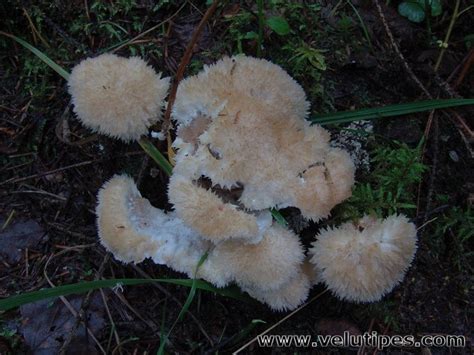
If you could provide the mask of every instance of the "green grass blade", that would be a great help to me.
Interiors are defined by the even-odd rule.
[[[204,263],[208,256],[208,252],[206,252],[199,260],[195,270],[194,277],[192,281],[192,284],[190,292],[177,318],[168,332],[165,336],[160,336],[160,345],[157,354],[160,355],[164,354],[165,347],[168,339],[170,335],[177,323],[181,321],[188,310],[195,296],[196,292],[198,279],[196,277],[198,271],[202,264]]]
[[[45,63],[49,66],[66,80],[70,79],[69,78],[69,74],[66,70],[56,63],[45,54],[27,42],[13,35],[5,33],[6,32],[0,32],[2,34],[11,38],[20,44],[24,47],[29,50]]]
[[[208,255],[207,251],[200,259],[196,267],[194,278],[192,281],[191,289],[189,294],[184,305],[183,306],[178,316],[177,321],[181,321],[188,310],[194,298],[196,292],[198,279],[196,277],[198,271],[202,264],[204,263],[208,256]]]
[[[429,100],[411,103],[391,105],[383,107],[377,108],[362,109],[353,111],[346,111],[317,115],[309,119],[311,122],[319,124],[335,124],[344,123],[361,120],[365,120],[386,117],[390,117],[438,109],[468,105],[474,105],[474,99],[441,99],[437,100]]]
[[[165,158],[162,154],[147,138],[143,137],[139,140],[139,143],[142,148],[170,177],[171,177],[173,168],[169,161]]]
[[[30,292],[24,293],[1,300],[0,301],[0,311],[5,311],[26,304],[49,298],[81,293],[101,288],[109,287],[113,287],[117,285],[131,285],[146,284],[154,282],[174,284],[182,286],[191,287],[195,284],[195,288],[210,292],[214,292],[223,296],[233,298],[244,301],[248,299],[237,288],[233,287],[221,289],[214,286],[202,280],[180,279],[111,279],[107,280],[102,280],[83,282]]]
[[[373,48],[370,36],[367,28],[362,18],[357,9],[352,3],[350,0],[346,0],[346,1],[352,9],[358,19],[362,29],[365,37],[368,43],[371,50],[372,51],[374,51]]]
[[[287,226],[288,224],[288,223],[278,210],[274,208],[271,208],[270,211],[273,217],[279,224],[283,226]]]
[[[160,330],[160,346],[158,352],[157,350],[157,354],[163,353],[164,351],[165,344],[167,339],[166,336],[165,326],[165,322],[166,316],[165,318],[166,312],[167,300],[166,298],[163,306],[162,317],[162,318]]]

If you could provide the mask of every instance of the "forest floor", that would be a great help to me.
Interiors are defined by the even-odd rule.
[[[34,55],[5,35],[0,35],[0,299],[29,291],[84,281],[115,278],[180,278],[184,276],[148,260],[135,266],[117,262],[98,242],[95,221],[96,193],[103,183],[115,174],[125,172],[135,178],[143,195],[156,207],[170,209],[166,194],[168,178],[146,155],[137,143],[126,144],[88,131],[74,117],[65,81]],[[464,354],[473,353],[473,280],[474,182],[473,145],[473,106],[372,121],[365,137],[353,136],[369,159],[359,167],[354,195],[345,205],[357,211],[369,209],[383,215],[395,211],[408,215],[419,226],[417,255],[403,282],[378,303],[356,304],[339,300],[320,284],[312,289],[309,304],[277,325],[269,334],[342,334],[346,329],[355,334],[371,331],[389,335],[449,334],[466,336],[467,348],[398,349],[397,354]],[[289,25],[289,31],[264,26],[262,57],[280,65],[303,86],[312,105],[311,114],[381,106],[436,98],[473,97],[474,11],[469,11],[470,1],[460,1],[462,13],[453,26],[448,47],[436,68],[442,43],[449,28],[456,1],[442,1],[443,13],[420,23],[411,22],[397,12],[398,1],[381,1],[381,13],[372,1],[328,1],[312,2],[265,1],[265,17],[282,16]],[[111,51],[124,56],[139,55],[165,76],[174,76],[193,32],[209,5],[198,1],[179,2],[140,0],[94,1],[20,1],[8,0],[0,2],[0,31],[18,36],[38,48],[68,71],[83,58]],[[29,304],[0,314],[0,354],[100,353],[127,354],[156,353],[163,335],[170,330],[188,296],[189,288],[155,283],[99,291]],[[199,290],[186,316],[173,328],[166,345],[166,353],[227,353],[235,351],[284,318],[288,313],[273,312],[263,304],[239,301]],[[256,56],[259,25],[256,4],[251,1],[222,1],[195,45],[185,76],[192,75],[224,56],[240,53]],[[337,208],[329,220],[293,226],[307,245],[321,228],[343,219]],[[253,341],[242,353],[296,352],[301,353],[357,353],[358,349],[261,349]],[[398,202],[384,190],[381,181],[389,181],[386,189],[404,188]],[[341,125],[328,127],[335,139],[341,136]],[[366,348],[359,353],[384,354],[388,351]],[[157,147],[166,155],[166,142],[155,140]],[[294,210],[281,210],[282,215],[291,220]],[[399,46],[403,59],[393,47]]]

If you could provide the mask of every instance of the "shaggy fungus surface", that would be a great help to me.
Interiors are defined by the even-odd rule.
[[[261,287],[242,287],[249,295],[258,300],[269,305],[273,310],[282,311],[290,309],[294,309],[304,302],[307,299],[311,285],[311,283],[307,275],[301,269],[293,277],[276,289],[268,289]]]
[[[289,231],[277,225],[269,228],[260,244],[248,244],[232,241],[227,241],[214,245],[188,227],[172,212],[167,214],[151,205],[148,200],[142,197],[132,179],[124,175],[116,175],[101,188],[98,195],[98,204],[96,209],[98,230],[101,243],[119,260],[125,262],[140,262],[147,257],[152,258],[155,263],[167,265],[177,271],[185,273],[192,278],[198,263],[203,254],[208,253],[207,259],[199,269],[197,276],[203,278],[221,288],[233,281],[243,288],[259,294],[259,298],[276,309],[286,308],[301,299],[304,291],[309,289],[309,283],[297,284],[299,288],[292,293],[287,289],[294,278],[301,279],[300,265],[304,257],[303,251],[297,238]],[[273,297],[278,300],[273,307]],[[294,293],[295,299],[290,298]]]
[[[98,194],[98,204],[96,209],[98,233],[101,242],[119,261],[139,263],[146,258],[152,258],[155,263],[166,265],[177,271],[186,273],[189,277],[193,277],[197,265],[201,257],[211,248],[212,244],[199,237],[196,233],[184,224],[173,212],[166,213],[152,206],[147,199],[142,197],[133,180],[125,175],[116,175],[102,186]],[[210,263],[205,263],[199,270],[199,275],[213,283],[222,286],[228,284],[231,280],[224,277],[223,267],[218,265],[211,267]]]
[[[240,241],[228,241],[217,244],[209,259],[212,263],[221,264],[225,264],[231,274],[234,275],[234,279],[239,285],[252,288],[259,288],[267,290],[277,289],[283,284],[287,282],[298,273],[300,265],[304,258],[304,252],[297,236],[287,229],[275,224],[267,230],[261,242],[254,244],[247,244]]]
[[[104,54],[97,57],[84,60],[74,67],[68,81],[68,85],[74,107],[74,111],[83,124],[94,131],[125,141],[136,140],[142,135],[147,134],[149,127],[161,118],[162,110],[169,85],[169,78],[161,79],[151,66],[147,65],[145,61],[137,57],[125,58],[110,54]]]
[[[173,116],[178,125],[176,145],[179,150],[176,157],[175,179],[185,178],[194,185],[196,191],[193,195],[200,195],[200,205],[215,208],[215,196],[198,191],[204,189],[196,182],[203,177],[210,180],[212,186],[224,190],[241,189],[240,197],[233,203],[240,211],[254,212],[272,208],[298,207],[306,218],[316,220],[327,217],[334,206],[350,196],[354,178],[354,166],[347,152],[329,146],[330,135],[326,130],[305,120],[309,105],[301,87],[280,67],[265,60],[240,56],[224,59],[211,66],[206,66],[200,74],[186,79],[179,85]],[[170,186],[170,200],[175,206],[177,213],[186,223],[202,232],[197,221],[179,196],[183,193],[172,191],[179,185],[172,182]],[[243,230],[251,230],[242,223]]]
[[[320,276],[329,289],[341,299],[358,302],[372,302],[380,300],[384,295],[388,293],[402,280],[414,257],[416,249],[416,227],[404,215],[393,215],[383,220],[368,216],[361,219],[358,224],[346,223],[337,228],[329,228],[319,234],[310,251],[313,255],[311,261],[320,274]]]
[[[180,83],[172,115],[177,124],[175,167],[168,188],[168,197],[174,208],[173,212],[167,213],[155,208],[141,196],[132,179],[126,176],[115,176],[99,191],[97,211],[99,234],[102,244],[120,260],[126,262],[139,262],[148,257],[192,277],[203,254],[208,255],[196,275],[220,287],[235,283],[252,296],[276,310],[293,309],[305,301],[311,286],[319,281],[321,272],[310,264],[297,235],[272,220],[269,208],[296,207],[306,219],[318,220],[327,217],[334,206],[350,196],[354,178],[354,165],[346,152],[330,146],[330,135],[326,130],[305,120],[309,107],[303,89],[280,67],[262,59],[239,56],[222,60]],[[75,68],[69,84],[76,111],[85,124],[101,132],[126,140],[139,138],[159,114],[168,84],[167,79],[161,79],[143,62],[135,58],[129,60],[108,55],[85,61]]]

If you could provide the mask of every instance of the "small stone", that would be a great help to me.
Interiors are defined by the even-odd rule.
[[[459,162],[459,157],[457,153],[453,150],[451,150],[450,152],[449,150],[449,155],[451,159],[455,162]]]

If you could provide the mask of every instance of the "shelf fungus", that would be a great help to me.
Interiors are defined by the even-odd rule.
[[[368,216],[363,217],[356,225],[350,222],[342,224],[339,228],[328,229],[320,233],[310,252],[313,256],[311,260],[323,281],[332,292],[341,299],[358,302],[372,302],[380,300],[384,295],[388,293],[402,280],[414,257],[416,249],[416,227],[404,215],[392,215],[385,219],[378,219]]]
[[[168,91],[169,83],[169,78],[162,78],[145,61],[138,57],[125,58],[110,54],[104,54],[97,57],[85,59],[74,67],[68,81],[68,86],[75,112],[83,125],[97,132],[125,141],[138,140],[140,136],[148,133],[148,128],[161,118],[164,101]]]
[[[99,234],[103,245],[123,262],[139,262],[148,257],[160,264],[165,264],[192,277],[200,257],[207,252],[208,256],[197,275],[219,287],[235,283],[252,296],[276,310],[293,309],[305,301],[312,285],[324,278],[309,262],[298,236],[272,219],[270,208],[298,208],[304,218],[317,221],[327,217],[335,206],[350,196],[354,178],[354,164],[346,151],[330,146],[330,135],[326,130],[307,121],[309,106],[302,87],[280,67],[265,60],[241,56],[222,59],[213,65],[205,66],[202,72],[181,82],[178,88],[172,116],[177,128],[174,146],[177,150],[174,169],[168,188],[168,197],[175,211],[167,213],[155,208],[142,198],[131,178],[124,176],[115,176],[99,191],[97,211]],[[69,83],[77,113],[84,122],[102,132],[127,140],[143,135],[149,126],[151,113],[159,113],[168,83],[167,79],[161,79],[142,63],[133,71],[128,61],[114,56],[87,60],[75,69]],[[98,76],[89,81],[83,82],[88,75]],[[100,79],[103,71],[110,73]],[[121,75],[115,71],[119,66]]]

